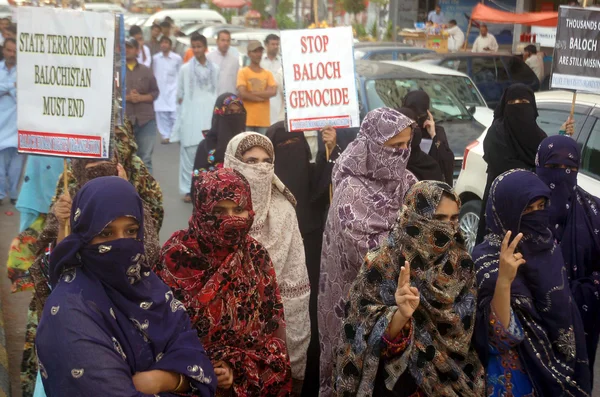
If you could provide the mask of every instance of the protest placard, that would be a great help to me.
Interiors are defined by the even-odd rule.
[[[113,88],[115,29],[115,17],[111,14],[40,7],[20,7],[18,11],[17,60],[17,91],[19,152],[70,157],[95,158],[107,158],[109,154],[110,135],[113,118]]]
[[[317,130],[327,126],[337,128],[358,127],[360,123],[359,116],[359,109],[356,86],[353,47],[353,35],[351,27],[298,30],[285,30],[281,32],[281,42],[287,127],[291,131]]]
[[[600,55],[598,44],[600,37],[600,10],[596,9],[560,6],[556,39],[552,67],[551,88],[557,88],[600,93]]]

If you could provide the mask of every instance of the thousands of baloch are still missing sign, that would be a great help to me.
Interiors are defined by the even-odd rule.
[[[19,152],[74,157],[107,157],[112,118],[112,100],[115,27],[115,18],[111,14],[48,8],[38,8],[20,7],[18,11],[19,27],[17,38],[17,48],[18,54],[17,69]]]

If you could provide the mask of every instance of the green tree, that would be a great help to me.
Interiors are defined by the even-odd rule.
[[[294,3],[290,0],[280,0],[280,1],[277,7],[277,12],[275,16],[279,29],[293,29],[297,27],[296,22],[288,16],[293,11]]]
[[[262,15],[264,16],[266,12],[267,11],[265,11],[268,4],[267,5],[267,0],[253,0],[252,3],[252,10],[256,10],[257,11]]]
[[[366,7],[363,0],[342,0],[343,6],[346,12],[348,12],[356,17],[356,14],[363,12],[366,8]]]

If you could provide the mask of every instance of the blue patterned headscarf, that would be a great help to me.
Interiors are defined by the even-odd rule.
[[[590,376],[584,332],[579,312],[573,301],[560,248],[555,245],[553,236],[549,229],[549,214],[547,210],[535,211],[525,215],[521,215],[529,204],[541,198],[550,199],[550,190],[534,173],[519,169],[506,172],[497,177],[491,187],[486,209],[486,220],[490,232],[483,243],[475,247],[473,253],[476,269],[478,292],[478,307],[475,340],[482,363],[488,363],[490,308],[497,282],[501,242],[506,234],[510,230],[514,238],[520,231],[525,235],[517,248],[527,262],[521,266],[511,287],[511,307],[523,328],[526,337],[517,347],[520,360],[524,364],[537,396],[560,396],[564,395],[587,396],[591,390]]]
[[[36,343],[44,385],[49,396],[63,395],[65,390],[79,391],[78,395],[126,395],[116,391],[134,386],[130,379],[135,373],[152,370],[163,370],[186,376],[203,397],[214,395],[216,382],[212,366],[191,325],[183,305],[175,299],[172,292],[150,269],[146,261],[143,242],[143,204],[134,187],[127,181],[118,177],[100,177],[88,182],[73,199],[71,218],[72,233],[57,246],[50,256],[51,282],[54,288],[46,303],[38,331]],[[90,244],[111,222],[122,217],[132,218],[140,226],[136,238],[123,238],[99,244]]]

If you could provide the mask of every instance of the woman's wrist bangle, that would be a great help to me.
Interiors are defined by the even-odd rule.
[[[174,393],[178,393],[181,392],[182,386],[183,388],[185,378],[184,375],[180,374],[179,375],[179,382],[177,386],[173,391]]]

